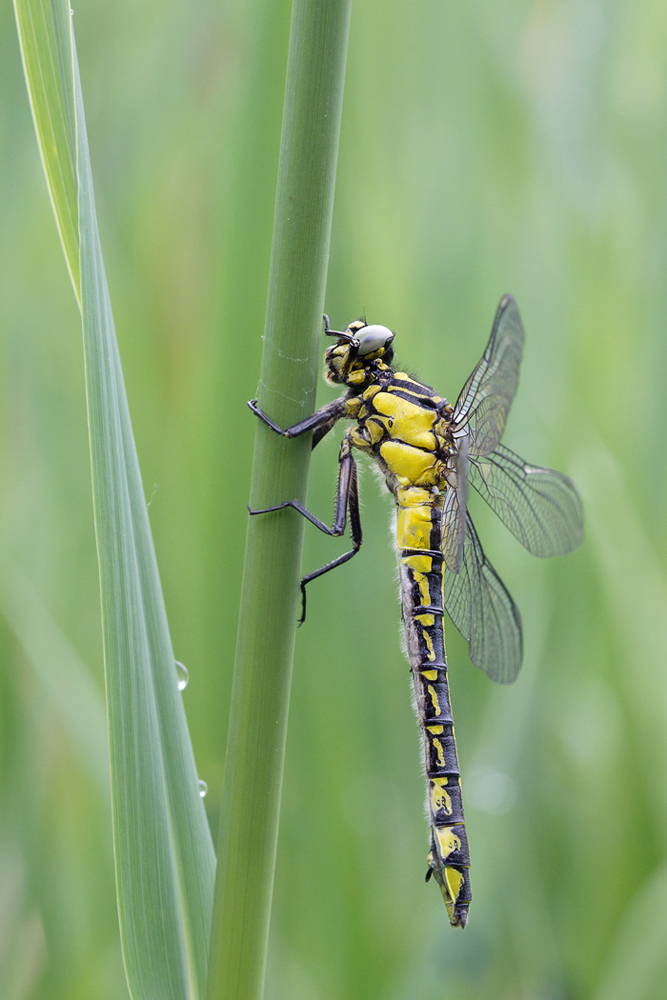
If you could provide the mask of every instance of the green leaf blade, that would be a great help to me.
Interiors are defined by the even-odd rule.
[[[47,184],[68,268],[77,299],[80,305],[78,216],[77,197],[74,95],[69,37],[69,5],[65,3],[46,4],[36,0],[16,0],[15,9],[25,76]]]
[[[215,860],[180,693],[129,413],[99,237],[79,75],[68,7],[61,2],[53,8],[39,0],[17,0],[16,9],[30,91],[45,170],[68,263],[75,240],[77,269],[70,262],[82,313],[95,524],[99,563],[111,766],[112,807],[117,890],[122,946],[129,988],[134,1000],[199,1000],[205,988]],[[74,152],[74,189],[66,167]],[[77,230],[73,236],[71,222],[77,219]]]

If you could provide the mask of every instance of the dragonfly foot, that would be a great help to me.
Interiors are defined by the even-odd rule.
[[[272,430],[281,436],[290,437],[290,435],[282,428],[277,425],[265,412],[259,408],[257,399],[254,399],[247,402],[248,406],[255,415],[260,419]]]
[[[247,508],[250,515],[254,515],[277,511],[293,505],[299,501],[287,501],[287,502],[261,509],[252,509],[248,503]]]
[[[306,618],[306,594],[305,583],[302,581],[300,585],[301,589],[302,599],[302,612],[300,617],[297,623],[297,628],[301,627],[304,623]]]

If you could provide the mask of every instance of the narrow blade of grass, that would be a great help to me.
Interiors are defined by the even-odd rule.
[[[15,0],[15,9],[24,69],[40,153],[58,229],[77,300],[80,306],[79,243],[73,72],[70,40],[70,11],[68,3],[60,2],[49,4],[33,0]]]
[[[82,311],[96,538],[99,560],[111,766],[114,843],[121,936],[128,983],[134,1000],[199,998],[204,988],[213,886],[214,856],[176,675],[173,654],[128,409],[98,233],[81,90],[68,3],[39,0],[16,0],[16,10],[27,81],[45,170],[67,260]]]

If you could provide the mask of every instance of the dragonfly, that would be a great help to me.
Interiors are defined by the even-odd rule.
[[[451,926],[465,928],[471,899],[470,858],[461,793],[460,772],[451,708],[443,624],[444,611],[468,643],[470,660],[494,681],[507,685],[516,679],[522,662],[522,624],[517,606],[485,554],[468,511],[468,488],[475,490],[528,551],[539,558],[565,555],[581,544],[584,512],[574,484],[564,473],[527,463],[500,442],[517,388],[525,335],[516,300],[507,294],[500,301],[486,349],[453,405],[429,386],[392,367],[395,335],[389,328],[355,319],[344,331],[333,331],[324,315],[325,335],[337,339],[325,352],[325,378],[328,384],[346,386],[343,395],[292,426],[282,429],[252,400],[248,404],[258,418],[276,433],[291,439],[311,431],[314,448],[342,417],[355,422],[342,439],[333,526],[324,523],[295,498],[250,513],[264,515],[290,506],[328,536],[343,536],[349,519],[352,548],[301,579],[301,625],[306,617],[306,585],[355,557],[362,544],[356,450],[375,460],[395,501],[395,542],[398,559],[402,616],[420,730],[427,791],[430,845],[426,882],[433,876],[441,890]]]

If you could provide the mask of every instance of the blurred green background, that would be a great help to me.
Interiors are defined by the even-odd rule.
[[[358,0],[353,9],[327,304],[336,327],[361,314],[396,329],[398,361],[453,399],[484,348],[498,298],[510,290],[520,303],[527,334],[522,380],[504,441],[530,461],[561,467],[576,479],[586,504],[586,540],[580,552],[551,564],[533,560],[473,498],[473,513],[486,549],[523,611],[526,661],[516,686],[497,689],[468,662],[465,643],[449,628],[448,649],[473,865],[471,918],[465,933],[450,930],[439,892],[423,883],[427,845],[417,733],[400,645],[394,557],[388,527],[391,503],[364,469],[365,545],[357,560],[312,587],[307,625],[298,633],[267,987],[267,1000],[659,1000],[665,996],[667,647],[665,382],[667,369],[667,6],[653,0],[637,6],[625,0],[509,0],[496,4]],[[177,656],[191,671],[185,702],[212,827],[217,828],[254,424],[244,404],[255,392],[259,372],[290,3],[82,1],[74,14],[104,251],[136,435]],[[42,175],[10,8],[0,10],[0,321],[1,327],[0,628],[0,998],[127,999],[118,939],[110,833],[97,572],[94,544],[79,320]],[[332,509],[337,445],[333,439],[314,454],[308,506],[327,519]],[[344,547],[308,529],[304,565],[314,569]]]

